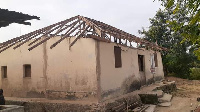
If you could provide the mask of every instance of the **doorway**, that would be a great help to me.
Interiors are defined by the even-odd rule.
[[[138,55],[138,60],[139,72],[141,79],[141,86],[146,85],[146,81],[145,70],[145,59],[144,55]]]

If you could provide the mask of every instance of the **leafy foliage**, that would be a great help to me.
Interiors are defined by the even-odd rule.
[[[193,63],[199,63],[197,60],[196,56],[194,56],[193,51],[197,48],[191,42],[187,40],[183,41],[184,37],[182,36],[183,30],[180,30],[174,31],[174,27],[168,21],[174,19],[172,20],[177,22],[175,23],[183,24],[181,23],[189,21],[189,18],[185,16],[186,12],[183,10],[178,10],[183,12],[176,15],[172,16],[174,10],[169,9],[167,10],[163,10],[158,10],[156,14],[153,19],[152,17],[150,20],[151,25],[147,31],[143,28],[143,29],[139,31],[139,33],[144,35],[144,39],[149,40],[147,41],[155,42],[160,46],[170,49],[170,51],[162,51],[162,56],[164,68],[164,70],[166,74],[171,73],[173,73],[179,76],[179,77],[188,78],[190,74],[190,68],[197,66]]]
[[[173,12],[168,22],[172,27],[172,30],[176,32],[180,31],[180,30],[182,31],[181,35],[184,37],[181,42],[188,41],[192,42],[195,47],[196,45],[196,50],[195,48],[194,52],[200,61],[200,24],[199,26],[200,18],[200,0],[160,0],[158,1],[162,1],[162,5],[164,6],[166,10],[172,10]],[[187,16],[188,20],[189,21],[183,21],[180,23],[173,19],[175,15],[176,17],[177,15],[181,15],[179,19],[183,18],[182,17],[186,18]],[[184,11],[184,15],[183,13]]]
[[[200,80],[200,68],[191,68],[190,79],[193,79]]]

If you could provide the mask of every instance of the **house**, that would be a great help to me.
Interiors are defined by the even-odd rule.
[[[4,91],[5,96],[10,97],[43,97],[55,99],[93,99],[97,101],[100,101],[108,99],[131,92],[138,89],[143,86],[148,85],[160,80],[164,77],[162,61],[160,51],[166,49],[153,43],[147,41],[99,21],[78,15],[69,19],[62,21],[46,27],[12,39],[2,43],[0,47],[0,61],[1,71],[0,86]],[[136,48],[132,46],[135,44],[143,48]]]

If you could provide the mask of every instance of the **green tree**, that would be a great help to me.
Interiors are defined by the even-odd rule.
[[[181,35],[181,34],[183,31],[184,30],[180,30],[175,32],[174,33],[173,26],[167,22],[171,19],[171,15],[173,12],[173,10],[169,9],[167,10],[158,10],[156,14],[153,18],[150,19],[150,25],[148,30],[143,29],[139,31],[139,33],[144,35],[144,39],[145,39],[152,42],[157,42],[158,45],[169,49],[171,51],[162,51],[162,56],[164,68],[165,73],[174,73],[179,76],[182,77],[186,78],[188,77],[190,72],[190,68],[194,66],[193,62],[194,63],[197,60],[193,53],[195,47],[193,47],[191,42],[190,41],[186,41],[182,42],[183,38]],[[178,24],[184,21],[188,21],[189,20],[188,17],[183,16],[185,13],[183,9],[181,16],[180,13],[178,16],[178,14],[173,17],[173,20],[176,20]]]
[[[168,22],[172,27],[172,30],[176,32],[179,31],[183,32],[181,34],[184,38],[183,37],[182,42],[187,41],[189,41],[193,43],[193,47],[194,45],[196,48],[194,51],[194,52],[200,61],[200,24],[199,26],[200,18],[200,0],[158,0],[163,2],[162,3],[162,4],[165,8],[165,10],[172,10],[173,12]],[[188,19],[188,21],[177,22],[176,19],[174,21],[173,17],[177,15],[180,15],[180,20],[183,17],[187,17]],[[183,14],[182,11],[184,11],[184,16],[180,14]]]

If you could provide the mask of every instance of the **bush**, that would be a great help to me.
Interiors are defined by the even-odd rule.
[[[191,68],[190,71],[191,71],[190,76],[189,78],[193,80],[200,80],[200,68]]]

